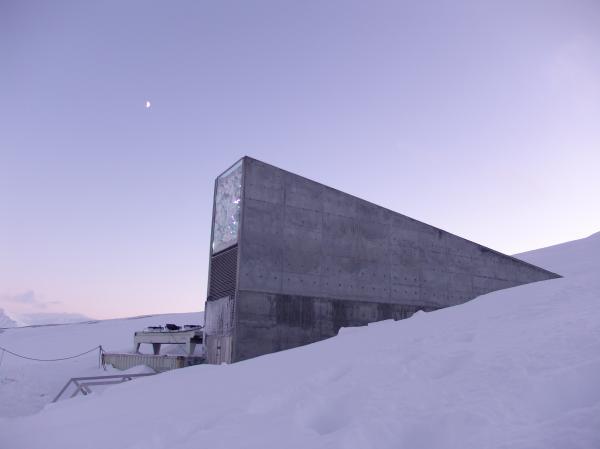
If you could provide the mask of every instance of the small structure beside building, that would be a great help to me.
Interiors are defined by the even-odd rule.
[[[114,369],[127,370],[136,366],[144,365],[150,367],[156,372],[162,372],[174,369],[182,368],[199,364],[204,363],[205,359],[203,356],[195,355],[160,355],[104,352],[102,355],[102,365],[111,365]]]
[[[176,344],[185,345],[185,350],[188,355],[193,355],[197,344],[202,344],[203,338],[202,326],[197,325],[186,325],[182,327],[167,324],[165,327],[161,326],[151,327],[141,331],[135,332],[134,337],[134,353],[139,354],[140,344],[152,344],[154,355],[159,355],[162,344]]]
[[[135,332],[134,337],[133,353],[116,353],[102,352],[102,365],[112,365],[115,369],[126,370],[139,365],[145,365],[159,372],[196,365],[204,362],[205,358],[202,354],[195,354],[196,347],[203,344],[203,331],[201,325],[186,325],[182,327],[171,324],[164,326],[153,326],[141,331]],[[166,344],[171,345],[182,345],[185,349],[185,355],[175,354],[160,354],[161,346]],[[141,344],[150,344],[153,348],[153,354],[143,354],[139,353]]]

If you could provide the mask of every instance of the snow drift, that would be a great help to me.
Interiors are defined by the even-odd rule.
[[[90,448],[194,449],[199,447],[222,448],[397,448],[420,449],[459,448],[531,449],[600,448],[600,233],[586,239],[517,256],[562,274],[566,277],[487,294],[468,303],[430,313],[418,313],[408,320],[379,322],[364,328],[343,329],[338,336],[323,342],[226,366],[197,366],[138,380],[96,394],[48,406],[39,414],[0,422],[0,447],[13,449]],[[63,332],[73,332],[77,327],[63,327]]]

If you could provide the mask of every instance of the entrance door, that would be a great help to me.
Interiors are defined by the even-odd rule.
[[[234,300],[230,295],[219,299],[206,302],[204,336],[206,348],[207,362],[213,364],[232,363],[232,346],[233,318]]]

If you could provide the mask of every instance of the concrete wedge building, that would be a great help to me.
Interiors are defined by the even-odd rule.
[[[230,363],[318,341],[336,335],[341,327],[364,325],[378,320],[407,318],[419,310],[430,311],[466,302],[484,293],[561,276],[353,196],[245,156],[216,179],[210,252],[208,294],[205,306],[205,349],[208,363]]]

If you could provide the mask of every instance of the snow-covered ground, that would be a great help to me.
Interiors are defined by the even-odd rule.
[[[339,336],[319,343],[234,364],[218,366],[202,365],[140,379],[90,395],[56,403],[33,415],[0,421],[0,447],[14,449],[88,448],[93,449],[291,448],[524,449],[600,449],[600,233],[585,239],[524,254],[522,258],[567,276],[488,294],[466,304],[429,313],[418,313],[408,320],[379,322],[367,327],[342,330]],[[121,320],[94,324],[8,331],[0,339],[22,351],[47,356],[53,353],[52,340],[70,341],[70,349],[83,349],[110,340],[115,349],[127,348],[133,330],[141,326]],[[31,371],[30,384],[44,377],[44,367]],[[4,383],[0,403],[4,403],[7,392]],[[94,359],[81,364],[92,370]],[[5,365],[0,366],[0,376],[4,376]]]
[[[150,325],[163,325],[167,323],[192,324],[203,324],[203,313],[187,313],[95,321],[77,324],[47,325],[0,330],[0,346],[28,357],[48,359],[78,354],[100,345],[107,351],[126,352],[133,350],[133,333]],[[99,352],[95,351],[82,357],[58,362],[38,362],[21,359],[0,350],[0,417],[15,417],[30,414],[38,411],[52,400],[71,377],[92,376],[111,374],[99,367]],[[181,346],[165,347],[163,353],[181,351]],[[142,344],[141,351],[151,353],[151,347]],[[3,437],[0,431],[0,449],[5,449],[1,443]]]

